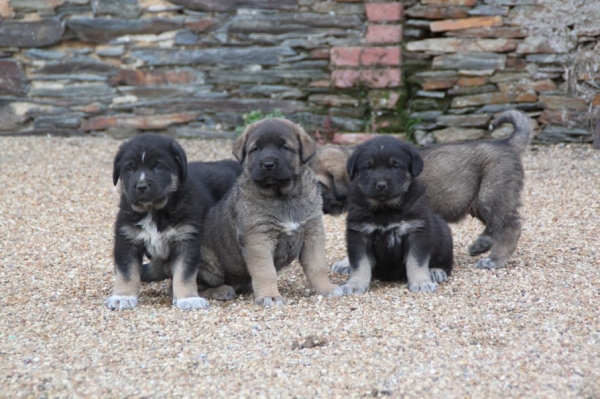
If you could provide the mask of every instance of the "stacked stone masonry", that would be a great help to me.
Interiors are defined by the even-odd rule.
[[[0,0],[0,134],[40,134],[63,135],[102,134],[124,137],[144,131],[164,132],[177,137],[232,137],[247,112],[259,110],[266,114],[277,111],[328,139],[335,132],[405,132],[409,125],[417,128],[416,137],[420,142],[488,138],[483,128],[496,113],[512,106],[526,110],[536,119],[542,131],[539,141],[587,141],[590,137],[589,116],[600,104],[600,98],[566,97],[563,64],[569,54],[541,37],[532,37],[518,24],[518,16],[537,6],[534,0],[425,0],[417,1],[295,0]],[[600,30],[589,29],[577,31],[589,42],[597,40]],[[599,78],[592,74],[581,79]]]

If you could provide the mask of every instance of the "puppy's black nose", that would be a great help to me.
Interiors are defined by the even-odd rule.
[[[139,182],[136,187],[137,191],[141,192],[145,192],[148,188],[148,187],[147,183],[143,182]]]
[[[275,162],[273,161],[263,161],[262,163],[262,167],[265,169],[270,170],[274,168],[275,166]]]
[[[376,187],[380,190],[383,190],[387,188],[388,186],[387,182],[383,181],[380,181],[376,183]]]

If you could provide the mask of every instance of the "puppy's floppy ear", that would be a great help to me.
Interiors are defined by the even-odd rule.
[[[122,146],[121,146],[118,151],[114,159],[113,168],[113,182],[115,186],[116,186],[120,177],[121,171],[121,165],[120,165],[122,157],[124,152]]]
[[[186,179],[188,171],[187,168],[187,157],[185,152],[183,148],[174,140],[171,142],[170,149],[171,153],[174,157],[178,163],[179,169],[179,177],[180,181],[184,181]]]
[[[423,172],[424,166],[424,162],[422,158],[418,152],[414,147],[411,146],[407,148],[411,163],[411,174],[414,179]]]
[[[351,182],[356,176],[357,170],[357,165],[356,165],[361,149],[357,148],[348,159],[346,167],[349,178]]]
[[[306,163],[316,154],[317,146],[316,141],[312,139],[300,125],[292,123],[294,131],[298,138],[300,146],[300,158],[302,163]]]
[[[241,136],[236,139],[233,145],[233,149],[232,150],[233,154],[237,160],[241,163],[245,160],[246,154],[246,142],[249,135],[255,129],[258,122],[254,122],[246,127]]]

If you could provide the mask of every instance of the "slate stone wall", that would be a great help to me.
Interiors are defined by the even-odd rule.
[[[488,137],[482,129],[496,112],[513,105],[528,111],[543,127],[542,141],[581,141],[591,137],[584,114],[600,101],[563,96],[562,56],[538,38],[530,38],[514,21],[513,15],[533,6],[534,0],[425,0],[368,2],[357,0],[0,0],[0,134],[50,134],[54,135],[107,134],[123,138],[143,131],[164,131],[178,137],[231,137],[243,121],[242,114],[258,110],[267,113],[278,111],[328,140],[337,132],[404,132],[416,126],[416,138],[422,142]],[[580,36],[597,40],[600,32],[585,31]],[[579,118],[586,123],[573,124]]]
[[[411,116],[422,123],[417,124],[416,139],[423,143],[485,138],[490,137],[486,128],[494,114],[509,108],[520,108],[534,118],[538,132],[536,141],[544,143],[567,142],[588,142],[592,140],[592,129],[600,115],[600,93],[593,94],[593,87],[599,87],[600,67],[591,65],[591,74],[573,67],[580,55],[585,53],[600,60],[600,22],[581,15],[572,26],[566,26],[571,40],[568,46],[560,45],[549,37],[537,36],[528,24],[543,22],[542,18],[559,17],[552,23],[563,26],[557,9],[552,16],[537,0],[418,0],[405,3],[405,37],[404,70],[408,77]],[[569,92],[565,79],[568,72],[577,75],[571,77],[574,84],[591,88],[589,96]]]

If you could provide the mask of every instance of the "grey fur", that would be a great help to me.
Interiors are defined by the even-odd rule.
[[[476,266],[483,268],[503,268],[516,248],[521,231],[521,220],[518,209],[521,205],[521,194],[524,182],[524,173],[520,156],[529,144],[533,136],[533,126],[529,117],[516,109],[504,112],[492,122],[491,128],[496,128],[505,123],[513,124],[514,130],[510,137],[503,140],[442,144],[421,148],[420,153],[423,158],[425,166],[420,178],[427,186],[427,194],[434,212],[440,215],[448,222],[457,222],[469,214],[479,219],[485,226],[485,230],[469,249],[470,255],[475,256],[492,250],[489,256],[478,261]],[[323,163],[313,159],[311,165],[316,168],[316,176],[330,176],[331,180],[328,184],[344,191],[347,177],[341,168],[327,165],[326,170]],[[347,264],[346,260],[334,264],[335,271],[344,271]],[[339,150],[339,155],[348,154],[348,149]],[[328,197],[323,195],[324,201],[328,202]],[[316,158],[322,156],[318,151]],[[332,158],[331,154],[327,154],[328,159]],[[343,161],[338,157],[338,163]]]
[[[298,257],[312,289],[323,296],[338,296],[342,294],[341,289],[329,281],[325,250],[325,235],[322,219],[322,202],[315,177],[306,162],[314,153],[315,145],[311,138],[298,126],[284,119],[272,118],[251,124],[234,145],[234,154],[243,163],[244,171],[228,195],[207,214],[203,236],[202,261],[198,276],[200,286],[209,287],[200,295],[215,299],[229,299],[235,295],[235,291],[245,291],[251,285],[254,292],[256,304],[264,306],[281,305],[285,303],[277,288],[277,272]],[[289,184],[262,187],[255,177],[263,162],[260,151],[254,156],[251,150],[262,143],[270,144],[284,140],[290,150],[271,151],[279,159],[276,166],[291,177]]]

